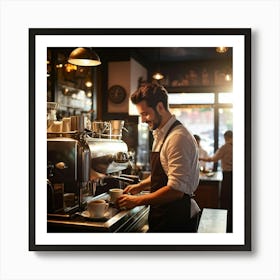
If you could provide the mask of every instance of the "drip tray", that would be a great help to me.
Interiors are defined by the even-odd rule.
[[[104,221],[104,222],[109,220],[115,216],[120,210],[114,207],[109,207],[107,211],[105,213],[103,217],[90,217],[90,215],[88,211],[86,210],[82,212],[75,214],[79,215],[87,220],[92,221]]]
[[[104,217],[100,218],[90,218],[86,210],[81,212],[77,212],[69,218],[65,219],[61,218],[58,219],[54,217],[48,217],[47,232],[138,232],[143,225],[147,223],[147,219],[149,210],[149,206],[138,206],[132,209],[126,210],[121,210],[117,208],[110,204],[109,208]],[[103,199],[107,201],[109,197],[108,193],[106,193],[93,198],[96,199]]]

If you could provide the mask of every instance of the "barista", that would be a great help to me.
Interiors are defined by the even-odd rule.
[[[200,158],[200,160],[208,162],[216,162],[221,160],[221,164],[223,173],[223,178],[221,192],[221,208],[227,209],[227,232],[232,232],[232,214],[233,208],[232,210],[233,205],[232,196],[232,160],[233,154],[232,156],[233,144],[233,133],[230,129],[224,133],[225,144],[220,147],[215,153],[212,157]]]
[[[170,112],[168,108],[168,97],[167,92],[163,87],[153,84],[147,84],[140,87],[131,97],[131,101],[135,104],[143,122],[147,123],[153,132],[154,140],[151,156],[151,175],[139,183],[127,186],[124,190],[124,195],[119,199],[118,203],[120,207],[131,208],[141,205],[150,205],[149,218],[149,232],[192,232],[196,231],[197,220],[193,218],[195,210],[199,212],[199,208],[191,197],[198,185],[199,179],[199,173],[198,156],[195,139],[192,135]],[[132,196],[144,190],[149,190],[149,193],[138,196]]]
[[[208,156],[208,155],[207,151],[202,148],[201,143],[201,139],[199,135],[195,134],[194,137],[196,139],[198,150],[199,158],[207,158]],[[199,162],[200,168],[201,171],[205,171],[206,169],[206,164],[205,162],[200,160]]]

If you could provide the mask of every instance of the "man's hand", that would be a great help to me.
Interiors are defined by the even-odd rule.
[[[134,185],[129,185],[124,189],[123,193],[126,194],[135,194],[140,193],[142,189],[141,188],[140,184],[132,184]]]
[[[124,194],[118,199],[117,204],[120,209],[130,209],[135,207],[139,205],[139,196],[136,196]]]

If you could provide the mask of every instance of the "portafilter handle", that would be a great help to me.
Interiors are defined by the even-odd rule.
[[[122,174],[119,176],[130,179],[134,181],[134,183],[136,183],[140,182],[140,179],[138,175],[132,175],[126,174]]]
[[[111,175],[111,177],[125,183],[130,184],[134,184],[134,180],[129,178],[119,176]]]

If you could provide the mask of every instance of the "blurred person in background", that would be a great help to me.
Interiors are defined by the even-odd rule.
[[[198,159],[207,162],[216,162],[221,160],[221,165],[223,174],[223,178],[221,192],[221,209],[228,209],[227,220],[227,232],[232,232],[232,175],[232,160],[233,154],[232,156],[233,150],[233,133],[230,129],[224,133],[225,144],[220,147],[215,153],[212,157],[200,158]]]
[[[209,156],[207,152],[207,151],[202,148],[200,143],[201,141],[201,140],[200,136],[195,134],[194,137],[195,138],[197,143],[198,149],[199,158],[208,158]],[[206,170],[206,162],[201,160],[199,161],[200,169],[202,172]]]

